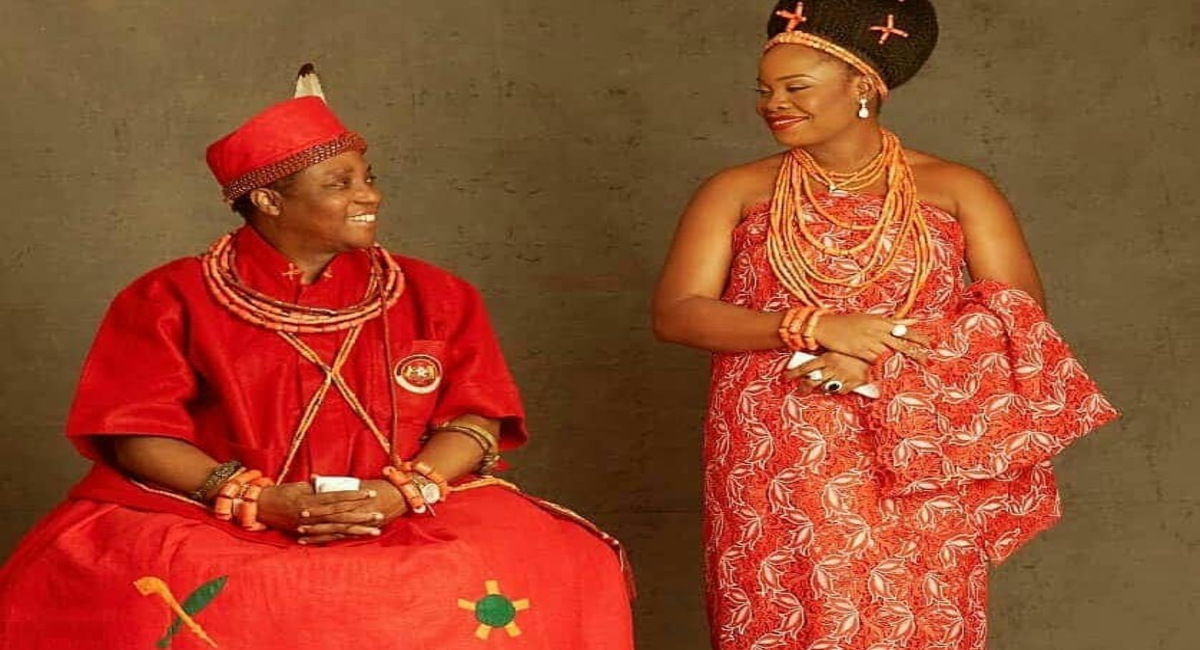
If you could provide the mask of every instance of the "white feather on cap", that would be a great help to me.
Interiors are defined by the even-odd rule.
[[[297,76],[296,83],[295,98],[314,96],[319,98],[323,101],[327,101],[323,92],[315,67],[312,63],[306,63],[300,69]]]

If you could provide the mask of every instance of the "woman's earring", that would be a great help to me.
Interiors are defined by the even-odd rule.
[[[868,100],[864,97],[859,99],[860,107],[858,111],[857,116],[861,119],[868,119],[870,116],[870,111],[868,107]]]

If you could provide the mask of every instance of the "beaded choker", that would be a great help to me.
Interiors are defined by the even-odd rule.
[[[346,330],[378,317],[396,302],[404,291],[404,278],[394,259],[378,244],[367,250],[371,266],[370,277],[364,297],[358,304],[342,309],[334,309],[299,305],[275,299],[254,290],[242,283],[235,270],[235,256],[230,233],[216,241],[202,258],[205,280],[214,298],[238,317],[255,325],[276,331],[298,334],[326,333]]]

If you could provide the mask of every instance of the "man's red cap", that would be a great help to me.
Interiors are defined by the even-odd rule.
[[[221,186],[226,200],[230,202],[254,189],[262,187],[296,172],[348,151],[366,151],[366,141],[356,133],[348,130],[320,97],[306,96],[278,103],[257,114],[236,130],[210,145],[207,150],[206,158],[213,175]]]

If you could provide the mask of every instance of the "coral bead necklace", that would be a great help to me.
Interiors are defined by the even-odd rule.
[[[770,227],[767,240],[768,256],[775,275],[788,290],[809,305],[823,308],[828,301],[843,300],[859,295],[893,271],[902,251],[911,250],[916,265],[904,301],[894,316],[904,316],[911,310],[932,268],[932,239],[918,200],[914,177],[899,140],[892,132],[882,130],[882,150],[864,166],[854,171],[842,173],[825,170],[803,149],[797,148],[785,154],[777,178],[771,204]],[[814,192],[814,180],[829,189],[828,197],[841,198],[875,184],[882,178],[886,178],[887,188],[878,217],[872,224],[855,224],[835,216]],[[825,225],[864,235],[858,243],[844,247],[831,243],[814,232],[813,224],[823,221]],[[855,257],[854,271],[841,276],[835,276],[818,268],[813,249],[826,257]],[[806,212],[805,203],[812,208]]]

